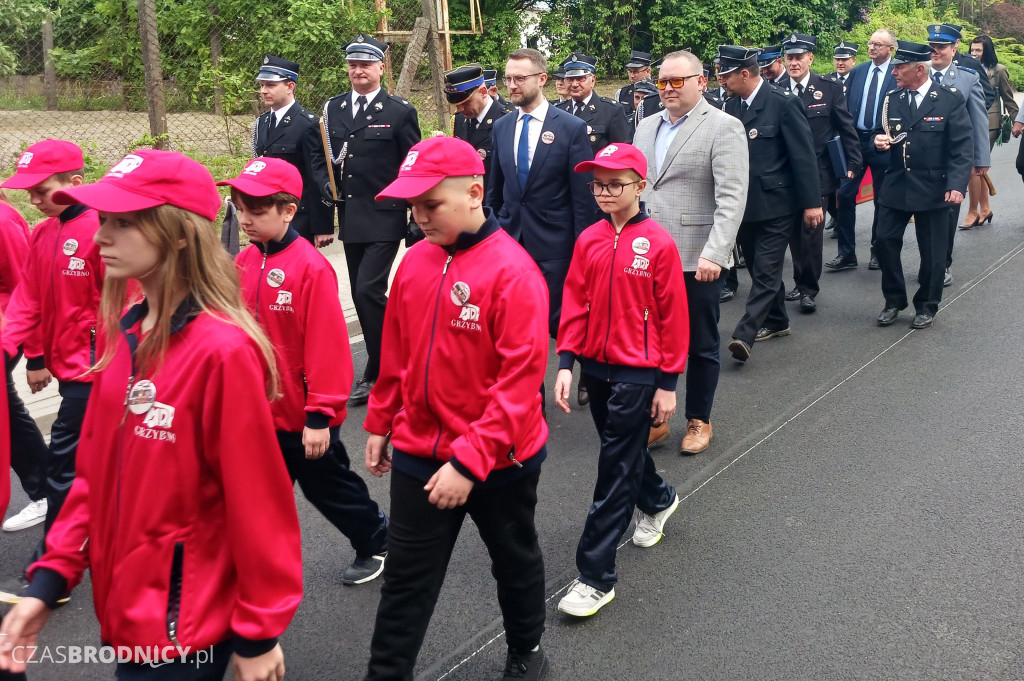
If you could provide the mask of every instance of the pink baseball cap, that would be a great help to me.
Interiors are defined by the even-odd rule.
[[[473,146],[460,139],[444,136],[438,136],[421,141],[411,148],[401,166],[397,178],[377,195],[376,199],[394,198],[409,199],[425,193],[446,178],[478,175],[483,176],[485,171],[482,158]]]
[[[641,178],[646,178],[648,165],[647,160],[641,151],[633,145],[624,143],[613,143],[600,150],[592,161],[584,161],[575,166],[575,172],[589,172],[597,168],[601,168],[615,170],[630,169],[639,174]]]
[[[203,165],[179,152],[150,149],[140,149],[127,155],[115,165],[97,182],[55,192],[53,199],[58,204],[82,204],[105,213],[122,213],[142,210],[168,204],[193,212],[212,221],[216,219],[221,204],[221,200],[211,175]]]
[[[264,157],[258,157],[248,162],[238,177],[217,182],[217,186],[230,186],[245,194],[256,197],[264,197],[283,192],[301,198],[303,186],[301,175],[296,167],[287,161],[278,158]]]
[[[14,189],[28,189],[44,181],[57,173],[83,170],[84,160],[82,149],[72,142],[48,138],[29,146],[18,159],[15,174],[2,183],[0,187]]]

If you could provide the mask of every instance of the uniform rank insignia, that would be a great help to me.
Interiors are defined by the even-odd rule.
[[[490,118],[486,120],[486,124],[492,124],[492,118],[491,120]]]
[[[341,109],[345,109],[347,106],[348,100],[346,99],[347,100],[343,100],[340,106]]]
[[[596,110],[596,106],[594,104],[590,104],[592,105],[589,105],[589,110],[594,111]]]
[[[377,102],[374,107],[376,109],[374,110],[381,111],[383,108],[383,106],[381,102]]]
[[[290,124],[291,120],[290,115],[286,115],[282,122],[285,124]]]
[[[943,120],[944,120],[944,118],[940,116],[941,117],[924,117],[923,121],[930,122],[939,122]]]

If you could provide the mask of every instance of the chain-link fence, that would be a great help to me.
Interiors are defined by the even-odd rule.
[[[182,150],[200,159],[248,155],[253,121],[263,109],[253,80],[265,52],[301,63],[296,99],[317,112],[328,97],[349,89],[343,45],[361,31],[380,36],[392,45],[384,86],[394,89],[417,20],[429,8],[435,22],[448,20],[447,0],[4,0],[0,18],[0,169],[9,169],[25,146],[50,135],[78,142],[98,164],[110,164],[134,147],[155,145]],[[429,130],[435,121],[433,60],[420,59],[408,94],[420,110],[422,127]],[[444,49],[444,34],[437,43]]]

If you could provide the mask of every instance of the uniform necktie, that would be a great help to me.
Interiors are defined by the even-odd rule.
[[[796,94],[798,97],[802,95],[804,88],[803,84],[801,83],[797,83],[795,88],[796,90]]]
[[[353,113],[353,119],[358,118],[363,112],[365,108],[367,101],[365,96],[359,95],[356,100],[357,104],[356,108]]]
[[[467,119],[467,130],[470,135],[475,132],[478,122],[476,118]]]
[[[840,76],[839,79],[840,83],[844,85],[845,85],[846,80],[847,76]]]
[[[935,84],[941,86],[942,82],[942,72],[937,71],[932,74],[932,79]]]
[[[910,108],[911,116],[916,115],[917,109],[916,98],[919,93],[915,90],[911,90],[909,94],[910,94]]]
[[[879,80],[880,68],[876,66],[872,69],[872,76],[870,82],[864,111],[862,113],[862,127],[866,130],[870,130],[874,129],[877,118],[875,110],[876,106],[876,100],[877,88]]]
[[[520,136],[518,142],[516,162],[517,168],[517,174],[521,190],[525,190],[530,168],[529,157],[529,123],[532,117],[530,114],[524,114],[522,120],[522,124]]]
[[[272,110],[270,113],[268,125],[268,136],[273,134],[276,128],[276,115]]]
[[[574,108],[573,115],[580,117],[582,113],[584,106],[583,102],[574,102]]]
[[[741,105],[741,113],[745,113],[749,108],[749,106],[747,102],[742,100]]]

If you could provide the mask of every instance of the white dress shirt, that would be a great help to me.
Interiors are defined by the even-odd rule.
[[[533,111],[529,112],[530,117],[528,133],[529,153],[529,163],[531,168],[537,146],[540,140],[543,125],[549,110],[549,102],[542,96],[541,102]],[[513,144],[513,149],[515,164],[518,168],[518,150],[520,134],[522,129],[524,112],[521,108],[517,110],[517,119]]]

